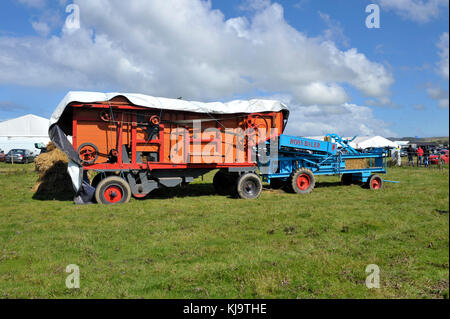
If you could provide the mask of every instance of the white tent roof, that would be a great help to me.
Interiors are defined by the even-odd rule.
[[[123,96],[135,105],[152,108],[193,112],[202,113],[223,114],[267,112],[271,111],[275,112],[285,110],[289,111],[288,107],[280,101],[255,99],[247,101],[245,100],[237,100],[225,103],[219,102],[206,103],[200,102],[149,96],[148,95],[129,93],[110,93],[88,92],[78,92],[74,91],[68,93],[63,99],[55,110],[50,119],[50,126],[58,121],[66,107],[72,102],[88,103],[101,102],[106,102],[118,96]]]
[[[359,149],[376,148],[381,148],[388,147],[397,148],[398,144],[391,141],[383,137],[379,136],[359,136],[354,139],[350,144],[353,148]]]
[[[49,120],[39,116],[29,114],[27,115],[12,119],[6,121],[0,122],[0,137],[48,137],[48,132]]]

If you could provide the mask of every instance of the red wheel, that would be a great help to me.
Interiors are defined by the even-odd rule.
[[[118,176],[109,176],[100,181],[96,188],[95,195],[96,201],[101,204],[112,204],[125,203],[129,201],[131,196],[131,192],[130,187],[125,180]]]
[[[81,145],[80,146],[77,152],[82,163],[87,164],[93,164],[97,158],[98,156],[98,151],[97,147],[93,144],[89,143],[85,143]]]
[[[108,187],[103,191],[103,195],[106,200],[107,201],[112,204],[115,203],[117,203],[121,201],[123,197],[123,189],[122,189],[119,187],[114,185]]]
[[[376,175],[372,175],[368,181],[368,185],[371,190],[375,190],[382,189],[383,185],[383,182],[380,176]]]
[[[160,121],[160,120],[159,116],[155,115],[154,115],[150,117],[150,122],[154,125],[159,125]]]
[[[311,182],[311,181],[308,175],[306,174],[302,174],[298,176],[296,181],[298,189],[305,191],[310,186]]]
[[[291,175],[290,180],[288,184],[291,191],[300,194],[306,194],[311,193],[315,186],[315,179],[314,175],[311,170],[304,168],[299,168]]]

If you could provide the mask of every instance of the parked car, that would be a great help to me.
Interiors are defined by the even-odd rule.
[[[442,158],[443,159],[445,164],[449,164],[449,150],[441,150],[440,149],[439,154],[441,154]],[[439,155],[431,155],[429,160],[431,164],[438,164],[439,162]]]
[[[0,162],[4,162],[4,159],[6,155],[5,155],[3,151],[0,151]]]
[[[27,163],[33,162],[35,158],[35,156],[30,150],[22,149],[13,149],[8,152],[5,157],[4,161],[7,163],[22,163],[26,164]]]
[[[408,155],[408,149],[406,148],[402,148],[400,151],[401,157],[407,157]]]

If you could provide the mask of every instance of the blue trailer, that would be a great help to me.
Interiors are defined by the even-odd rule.
[[[295,193],[304,194],[310,193],[314,189],[315,183],[315,175],[339,175],[343,184],[348,185],[354,183],[359,183],[374,190],[383,188],[383,181],[379,174],[385,174],[387,170],[387,153],[382,149],[377,149],[367,153],[359,152],[349,145],[352,140],[345,140],[335,134],[330,134],[325,137],[324,141],[285,135],[281,135],[278,140],[278,155],[269,155],[269,159],[266,163],[257,162],[264,182],[268,182],[274,188],[285,188]]]

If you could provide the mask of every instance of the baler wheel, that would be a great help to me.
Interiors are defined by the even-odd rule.
[[[293,174],[290,179],[290,187],[292,191],[298,194],[306,194],[311,193],[315,186],[315,179],[314,175],[311,170],[304,168],[298,168]]]
[[[104,204],[113,204],[126,203],[130,201],[131,195],[131,190],[129,184],[125,180],[120,177],[116,176],[110,176],[100,181],[96,188],[95,194],[95,198],[97,203]]]
[[[241,176],[238,180],[237,185],[237,192],[239,197],[245,199],[255,199],[259,197],[262,191],[262,183],[258,175],[251,173],[246,173]]]
[[[378,175],[375,174],[371,176],[367,182],[368,184],[368,188],[372,190],[376,190],[384,188],[383,187],[383,182],[382,178]]]

